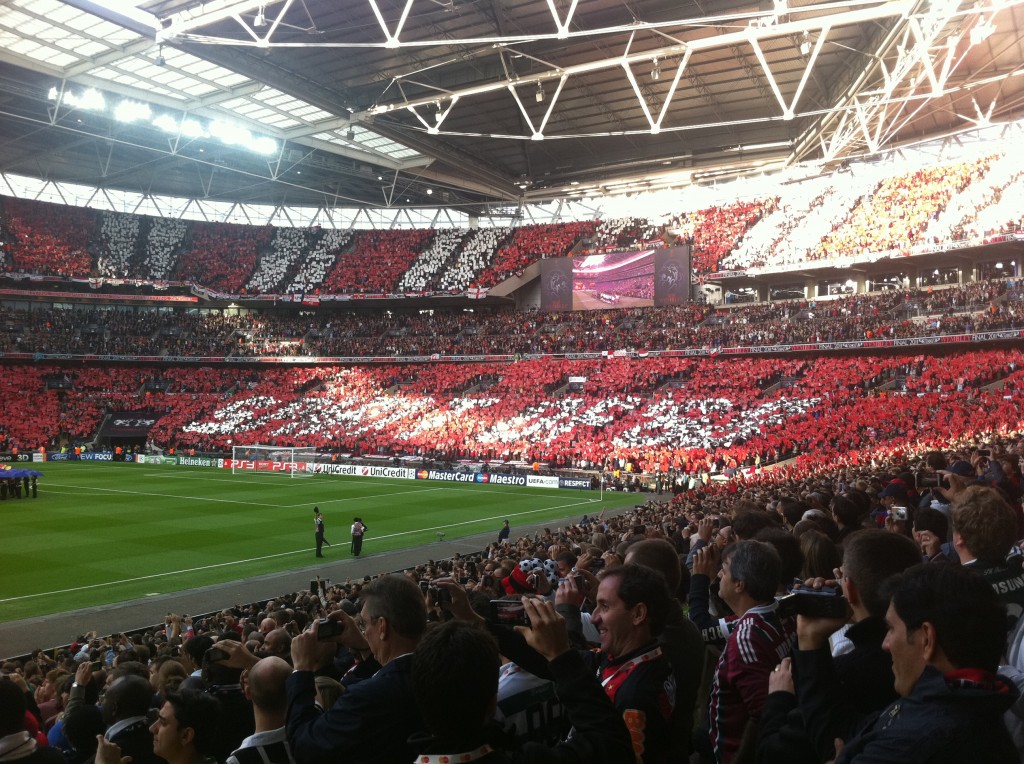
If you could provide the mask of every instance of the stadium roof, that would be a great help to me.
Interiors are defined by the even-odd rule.
[[[811,159],[830,163],[1019,116],[1024,90],[1024,12],[1020,3],[995,0],[851,0],[837,3],[719,0],[231,0],[150,0],[7,0],[0,8],[0,172],[138,193],[256,204],[324,207],[441,205],[469,212],[514,211],[520,203],[662,187],[755,174]]]

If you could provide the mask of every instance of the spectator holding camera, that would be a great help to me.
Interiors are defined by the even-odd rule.
[[[241,744],[243,740],[254,732],[254,722],[251,704],[244,694],[241,684],[242,667],[230,658],[241,646],[232,630],[204,652],[201,662],[201,683],[194,679],[187,680],[187,686],[202,686],[207,694],[217,698],[221,707],[220,721],[216,729],[214,753],[218,761],[223,761]]]
[[[919,508],[914,512],[913,527],[913,537],[920,547],[925,562],[947,562],[959,563],[959,559],[953,552],[948,543],[949,519],[946,514],[929,506]]]
[[[671,750],[672,714],[677,700],[672,668],[657,641],[665,625],[671,605],[671,596],[663,576],[653,569],[634,564],[620,565],[605,569],[600,579],[590,620],[600,635],[600,651],[580,650],[579,654],[588,669],[596,674],[606,694],[624,720],[632,738],[636,761],[643,764],[667,761]],[[491,629],[500,646],[501,654],[536,676],[552,679],[552,671],[546,660],[524,640],[522,634],[495,624]],[[584,597],[571,576],[558,585],[556,604],[570,620],[569,631],[579,633],[579,605]],[[440,584],[453,591],[452,613],[465,620],[482,620],[471,609],[460,587],[448,583]],[[560,607],[572,603],[576,608]]]
[[[765,542],[746,540],[728,546],[722,555],[719,593],[738,619],[730,625],[730,632],[713,677],[708,709],[706,735],[696,736],[697,748],[705,747],[705,753],[712,752],[717,763],[730,764],[743,756],[756,740],[756,726],[768,697],[768,678],[773,668],[791,650],[791,636],[779,618],[775,596],[780,578],[782,562],[776,548]],[[695,562],[694,571],[708,576],[705,558],[710,552],[702,552]]]
[[[881,648],[887,629],[884,616],[889,602],[882,594],[882,584],[888,577],[920,563],[921,557],[913,542],[901,535],[875,529],[856,532],[847,537],[839,582],[849,607],[849,614],[834,618],[797,615],[798,648],[792,654],[792,669],[786,660],[772,673],[760,736],[758,760],[761,764],[778,762],[815,764],[833,756],[833,739],[848,736],[867,715],[876,712],[895,699],[891,657]],[[844,636],[854,647],[847,653],[833,657],[828,639],[848,622],[852,623]],[[815,713],[817,699],[828,693],[836,694],[828,714]],[[792,677],[798,677],[795,690]]]
[[[328,640],[318,639],[320,629],[326,630],[324,621],[314,621],[310,628],[294,638],[291,644],[294,673],[288,678],[288,739],[295,759],[310,764],[332,764],[339,760],[354,764],[408,764],[418,752],[408,742],[411,735],[423,729],[420,713],[416,705],[412,683],[412,656],[427,623],[426,605],[420,587],[405,575],[388,575],[376,579],[360,590],[361,611],[354,620],[339,609],[330,614],[328,623],[341,622],[340,634]],[[332,707],[321,714],[316,708],[315,674],[328,666],[334,657],[339,643],[352,649],[369,650],[381,668],[369,678],[351,685]]]
[[[891,656],[895,689],[901,697],[872,717],[854,738],[836,742],[835,764],[909,764],[960,764],[972,760],[995,764],[1010,764],[1020,759],[1002,719],[1005,712],[1014,702],[1018,693],[996,673],[1005,646],[1007,631],[1006,611],[989,585],[975,572],[961,566],[919,564],[886,583],[883,592],[890,600],[886,614],[887,632],[882,646]],[[807,705],[808,713],[829,714],[825,697]]]
[[[480,625],[456,620],[432,626],[422,639],[413,658],[413,681],[417,702],[429,736],[418,740],[420,755],[414,761],[449,761],[567,763],[584,761],[596,764],[631,764],[636,761],[626,724],[578,653],[570,648],[566,625],[550,603],[534,598],[521,598],[531,626],[515,628],[545,661],[556,685],[557,694],[575,729],[570,739],[551,746],[531,741],[518,748],[508,748],[501,730],[491,721],[498,685],[499,652],[495,639]],[[446,688],[445,702],[438,702],[438,687]]]

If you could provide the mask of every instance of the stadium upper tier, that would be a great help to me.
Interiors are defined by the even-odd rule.
[[[716,308],[691,303],[685,306],[564,313],[526,313],[497,308],[469,312],[457,309],[327,312],[299,315],[270,311],[228,315],[212,311],[200,312],[83,308],[69,309],[34,306],[31,310],[0,309],[0,353],[28,358],[52,354],[83,356],[133,356],[214,359],[268,357],[349,358],[416,356],[462,356],[597,353],[626,350],[651,351],[930,337],[1024,328],[1024,318],[1018,306],[1024,294],[1024,283],[999,280],[946,288],[892,291],[871,295],[853,295],[821,302],[783,302]]]
[[[171,220],[0,197],[0,271],[65,277],[190,282],[225,295],[286,294],[398,294],[463,291],[472,285],[492,287],[541,259],[577,252],[629,248],[677,237],[692,244],[694,273],[699,276],[724,270],[760,270],[803,264],[845,263],[903,255],[947,241],[980,241],[989,236],[1019,231],[1024,223],[1024,173],[1011,155],[995,154],[981,158],[901,171],[894,165],[859,164],[835,174],[780,186],[768,197],[678,212],[665,225],[637,218],[485,229],[339,231],[316,228],[289,228]]]
[[[25,449],[91,439],[108,412],[147,410],[159,419],[148,435],[152,444],[165,448],[230,451],[232,444],[260,443],[310,446],[342,453],[426,456],[447,459],[516,459],[583,468],[634,466],[638,471],[673,467],[689,472],[711,471],[805,455],[820,459],[888,449],[920,450],[943,446],[953,438],[1018,429],[1024,382],[1024,349],[1002,349],[936,357],[754,358],[538,359],[509,364],[324,366],[309,368],[64,367],[41,365],[8,367],[0,384],[0,445]]]

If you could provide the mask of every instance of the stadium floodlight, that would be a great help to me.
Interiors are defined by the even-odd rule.
[[[168,133],[177,134],[179,130],[179,122],[173,117],[167,114],[160,114],[153,120],[152,124],[156,127],[163,130]]]
[[[278,143],[272,139],[264,137],[254,137],[249,148],[256,153],[264,155],[270,155],[276,153],[278,149]]]
[[[206,129],[197,120],[185,118],[182,121],[180,125],[180,130],[181,134],[187,137],[194,138],[202,137],[207,134]]]
[[[130,123],[138,121],[146,121],[150,120],[152,116],[152,112],[148,104],[127,100],[123,100],[114,108],[114,117],[118,122]]]
[[[252,142],[252,136],[250,132],[244,128],[221,120],[214,120],[209,127],[209,134],[213,137],[228,145],[237,145],[244,146]]]
[[[93,88],[86,89],[81,95],[76,95],[68,90],[60,95],[54,86],[48,93],[49,99],[55,101],[59,99],[62,104],[72,107],[95,111],[103,111],[106,107],[106,103],[102,94],[97,90]]]
[[[88,88],[79,99],[78,104],[80,108],[96,111],[103,111],[106,107],[106,103],[102,94],[97,90],[93,88]]]

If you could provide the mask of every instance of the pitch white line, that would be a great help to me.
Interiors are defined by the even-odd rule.
[[[307,554],[314,549],[310,548],[239,560],[212,564],[174,571],[164,572],[100,583],[0,599],[0,603],[5,603],[112,586],[213,569],[299,554]],[[374,537],[381,539],[421,533],[465,525],[527,515],[591,503],[587,500],[522,512],[475,519],[453,524],[406,531]]]
[[[310,504],[325,505],[347,502],[364,500],[368,501],[379,498],[417,493],[447,490],[443,487],[436,487],[388,493],[377,493],[370,496],[365,496],[319,500],[315,502],[303,502],[295,504],[270,504],[246,501],[169,494],[149,493],[120,489],[79,486],[68,484],[57,484],[63,488],[72,488],[146,496],[226,503],[232,503],[263,507],[285,509],[292,509],[309,506]],[[76,495],[71,491],[61,491],[50,488],[47,492],[57,494]]]
[[[80,490],[100,491],[109,493],[126,494],[136,496],[143,496],[222,503],[240,504],[248,506],[256,506],[272,508],[281,508],[280,504],[267,504],[251,501],[242,501],[226,499],[220,499],[203,496],[202,497],[134,491],[130,490],[67,484],[56,484],[62,488],[74,488]],[[46,488],[47,493],[59,494],[76,495],[74,491],[63,491],[55,490],[51,487]]]

